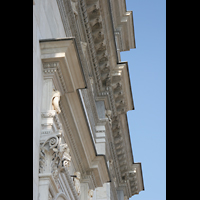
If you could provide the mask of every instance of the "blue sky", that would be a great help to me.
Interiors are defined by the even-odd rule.
[[[129,131],[130,131],[133,152],[134,162],[141,162],[142,166],[145,191],[140,192],[139,195],[134,195],[130,200],[166,200],[166,0],[126,0],[126,4],[127,10],[132,10],[134,23],[136,48],[125,52],[121,52],[121,61],[128,61],[131,84],[135,110],[128,112]]]

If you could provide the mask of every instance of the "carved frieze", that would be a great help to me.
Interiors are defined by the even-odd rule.
[[[139,187],[138,189],[137,173],[136,168],[132,171],[129,171],[125,173],[125,180],[129,182],[130,188],[132,195],[137,194],[138,194],[139,190],[138,191]]]

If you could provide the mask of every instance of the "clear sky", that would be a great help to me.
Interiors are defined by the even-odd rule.
[[[139,195],[134,195],[130,200],[166,200],[166,0],[126,0],[126,4],[127,10],[132,10],[134,23],[136,47],[135,49],[121,53],[121,61],[128,61],[134,105],[136,109],[128,112],[129,131],[130,131],[133,152],[134,162],[142,162],[142,168],[145,191],[140,192]]]

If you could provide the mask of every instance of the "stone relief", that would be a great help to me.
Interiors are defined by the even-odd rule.
[[[74,181],[74,185],[76,190],[78,194],[79,197],[80,195],[80,179],[81,177],[80,172],[76,172],[73,174],[77,176],[73,178],[75,179],[73,179]]]
[[[53,91],[52,101],[52,105],[53,111],[54,109],[57,113],[58,115],[61,111],[59,105],[60,97],[61,95],[59,91],[57,90],[55,91]]]
[[[61,142],[61,134],[59,131],[59,133],[49,136],[49,138],[44,141],[41,146],[40,149],[41,149],[40,153],[39,168],[39,173],[52,173],[53,176],[55,181],[57,182],[58,178],[60,172],[62,172],[67,169],[70,166],[71,158],[70,154],[70,150],[67,144]]]

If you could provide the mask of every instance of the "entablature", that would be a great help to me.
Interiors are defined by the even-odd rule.
[[[75,165],[78,171],[80,171],[83,176],[87,175],[91,176],[90,180],[93,180],[91,185],[95,188],[102,186],[106,182],[110,180],[105,155],[98,155],[92,140],[85,113],[79,93],[80,90],[86,88],[86,84],[78,52],[74,38],[61,38],[57,39],[48,39],[40,41],[41,53],[41,57],[43,66],[44,86],[43,90],[44,96],[43,94],[46,103],[43,103],[43,108],[44,112],[42,114],[45,122],[45,116],[51,121],[55,114],[50,112],[46,114],[46,109],[49,104],[51,109],[51,97],[53,90],[60,91],[59,101],[56,102],[59,108],[56,112],[60,113],[60,119],[63,129],[63,136],[66,141],[68,141],[70,149],[72,149],[72,158],[76,163]],[[44,142],[46,136],[42,136],[41,142]],[[48,125],[52,126],[52,122]]]
[[[126,11],[124,2],[116,1],[121,4],[120,13],[119,23],[112,29],[112,14],[103,15],[109,12],[109,1],[105,0],[104,1],[94,0],[80,0],[77,5],[81,8],[83,19],[82,17],[86,32],[86,40],[84,45],[87,45],[88,52],[85,51],[85,54],[89,52],[88,57],[90,57],[92,69],[91,79],[95,87],[94,91],[95,101],[104,101],[106,110],[111,110],[110,118],[112,122],[110,127],[113,139],[112,145],[116,160],[115,166],[117,166],[116,173],[116,186],[122,184],[125,180],[125,175],[131,168],[131,162],[126,167],[125,163],[132,155],[132,151],[127,154],[129,150],[126,145],[128,144],[131,149],[131,145],[126,142],[130,140],[128,131],[124,131],[120,116],[125,116],[127,111],[134,109],[133,101],[127,63],[118,63],[117,58],[115,42],[115,37],[117,37],[120,51],[128,50],[131,48],[135,48],[134,29],[132,30],[133,25],[132,16],[132,12]],[[72,117],[75,121],[69,124],[79,125],[79,130],[76,130],[78,137],[81,138],[77,146],[81,149],[79,145],[84,138],[80,133],[80,130],[84,130],[88,133],[89,128],[82,129],[78,121],[75,120],[76,117],[84,116],[84,115],[76,113],[76,107],[71,106],[69,116],[67,113],[66,119]],[[79,107],[80,106],[77,95],[73,94],[65,95],[68,103],[68,107],[69,107],[77,102]],[[63,103],[61,98],[61,108],[65,109],[67,104]],[[87,156],[84,161],[87,167],[89,162]],[[88,182],[89,178],[87,176],[91,173],[90,169],[85,176]],[[114,12],[112,6],[113,1],[111,1],[111,11]],[[85,122],[83,122],[85,125],[87,120],[83,117]],[[83,73],[87,74],[87,68]],[[123,136],[129,139],[124,140]],[[131,189],[129,189],[129,194],[131,193]],[[97,182],[92,185],[97,185]],[[118,10],[114,11],[118,13]],[[94,122],[97,123],[98,120]]]

